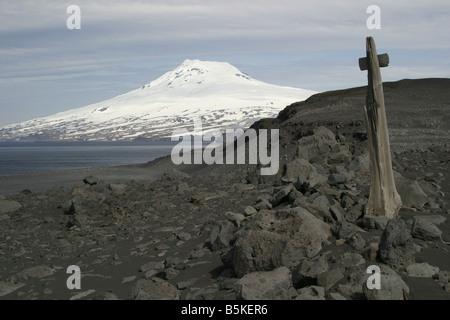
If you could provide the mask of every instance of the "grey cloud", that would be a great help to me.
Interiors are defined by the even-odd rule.
[[[118,93],[122,82],[124,91],[150,81],[188,58],[227,60],[263,81],[318,90],[353,86],[366,78],[355,68],[357,58],[365,54],[365,36],[374,36],[380,51],[389,51],[395,63],[385,73],[387,77],[449,75],[448,53],[450,44],[448,34],[450,15],[448,0],[414,1],[360,0],[326,1],[270,0],[170,0],[146,1],[130,0],[78,0],[68,3],[55,0],[0,1],[0,64],[2,68],[0,79],[0,97],[8,95],[9,104],[25,105],[34,101],[22,96],[21,90],[35,90],[34,84],[42,80],[48,83],[46,102],[51,100],[52,93],[56,98],[54,104],[61,104],[65,92],[73,102],[71,106],[82,106],[87,101],[70,95],[74,87],[95,92],[95,88],[105,88],[105,83],[114,83],[114,90],[97,98]],[[367,6],[375,3],[381,7],[382,29],[371,31],[366,28]],[[72,3],[81,6],[81,30],[66,30],[67,6]],[[436,59],[429,60],[419,68],[414,68],[418,60],[423,61],[423,54],[429,55],[434,49],[440,52]],[[0,112],[4,120],[11,111],[2,108],[0,100]],[[5,84],[13,83],[24,86],[20,90]],[[399,49],[406,58],[396,58]]]

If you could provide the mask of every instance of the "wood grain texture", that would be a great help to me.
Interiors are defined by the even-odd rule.
[[[368,88],[365,109],[366,120],[368,132],[371,179],[371,185],[369,199],[365,209],[366,215],[394,217],[397,216],[402,204],[400,197],[396,189],[393,174],[391,156],[384,99],[383,87],[378,56],[373,38],[368,37],[366,41],[366,48],[368,67]]]

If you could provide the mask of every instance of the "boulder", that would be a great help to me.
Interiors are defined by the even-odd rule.
[[[239,228],[241,224],[245,219],[245,217],[244,215],[240,213],[226,212],[225,215],[229,221],[233,223],[233,225]]]
[[[344,184],[345,183],[347,179],[345,175],[338,173],[333,173],[328,176],[328,178],[327,183],[332,186],[336,186],[340,184]]]
[[[209,285],[204,287],[198,288],[191,288],[190,292],[186,294],[185,299],[186,300],[218,300],[217,296],[219,292],[219,287],[215,284],[211,285]]]
[[[380,283],[381,289],[369,289],[366,282],[363,286],[363,292],[367,300],[405,300],[409,298],[409,288],[407,285],[397,273],[390,268],[386,266],[381,266]]]
[[[414,219],[426,221],[435,225],[438,226],[444,223],[447,219],[447,218],[441,215],[421,215],[417,216],[414,216]]]
[[[402,177],[398,173],[395,176],[395,182],[397,191],[401,198],[402,202],[402,207],[409,208],[420,208],[424,206],[429,200],[428,196],[424,192],[416,180],[412,180],[406,179]]]
[[[326,255],[321,255],[316,259],[310,260],[306,259],[302,260],[298,266],[294,270],[292,273],[292,281],[295,288],[299,288],[314,284],[316,283],[318,275],[329,270],[329,266]]]
[[[0,200],[0,214],[10,213],[14,212],[18,210],[22,207],[22,205],[16,201],[10,200]]]
[[[270,209],[272,208],[272,204],[269,201],[269,200],[264,197],[259,197],[261,198],[258,198],[255,204],[254,206],[253,204],[254,209],[258,211]]]
[[[437,274],[437,276],[433,276],[433,279],[436,280],[438,285],[443,289],[448,292],[450,292],[450,272],[440,270]]]
[[[143,279],[138,280],[132,289],[130,295],[132,299],[137,300],[180,300],[180,294],[178,290],[173,285],[166,281],[162,279],[156,277],[147,280]]]
[[[301,288],[298,292],[298,296],[294,299],[297,300],[325,300],[325,288],[318,286],[309,286],[311,287]]]
[[[91,185],[96,185],[98,182],[98,178],[97,178],[93,176],[88,176],[84,178],[83,181],[85,184],[89,185],[93,186]]]
[[[348,209],[355,205],[355,201],[352,197],[347,194],[344,194],[342,197],[342,199],[340,201],[343,208]],[[346,219],[349,221],[351,220]]]
[[[364,249],[361,253],[361,254],[364,258],[365,259],[369,261],[376,261],[378,254],[379,250],[378,243],[370,243],[369,246]]]
[[[251,216],[256,213],[257,213],[257,211],[254,207],[250,206],[246,206],[248,207],[245,207],[244,211],[244,215],[247,216]]]
[[[356,176],[361,179],[365,179],[369,176],[370,170],[370,165],[369,154],[370,153],[366,152],[364,154],[356,156],[347,166],[346,168],[347,170],[355,172]]]
[[[364,232],[364,230],[363,230],[354,224],[348,222],[344,220],[340,220],[342,221],[337,221],[334,225],[332,229],[332,231],[336,238],[341,239],[349,239],[359,232]]]
[[[350,269],[361,266],[365,264],[365,260],[360,254],[356,253],[347,252],[340,256],[339,263],[340,267],[341,267],[345,270]]]
[[[327,163],[333,165],[340,164],[347,165],[351,160],[352,159],[352,155],[347,145],[346,145],[338,144],[340,145],[335,145],[332,150],[333,152],[329,154],[328,158],[327,159]]]
[[[365,298],[363,291],[363,287],[367,280],[369,276],[365,270],[356,270],[349,275],[348,278],[349,281],[347,283],[338,285],[338,292],[343,295],[352,299],[360,300]]]
[[[322,250],[322,246],[331,235],[330,226],[317,218],[305,209],[300,207],[288,209],[276,211],[278,215],[285,218],[279,223],[277,230],[279,232],[285,232],[286,229],[290,235],[282,254],[283,264],[290,267],[297,264],[304,257],[310,258],[314,257]]]
[[[345,210],[339,205],[332,205],[329,209],[329,211],[332,217],[333,221],[333,222],[337,222],[340,223],[344,221],[346,221],[345,216]]]
[[[290,270],[286,267],[281,267],[270,271],[263,271],[246,274],[240,280],[236,282],[238,299],[249,300],[285,300],[290,298],[289,292],[292,287]]]
[[[441,183],[435,182],[433,182],[425,180],[419,180],[418,183],[421,188],[424,192],[429,198],[439,198],[440,196],[439,189],[436,187]],[[428,179],[427,177],[424,179]]]
[[[289,194],[293,188],[294,188],[292,184],[287,185],[289,186],[284,187],[273,195],[274,196],[270,199],[270,203],[271,203],[273,207],[278,206]]]
[[[184,290],[190,287],[196,282],[197,282],[199,278],[194,278],[184,281],[180,281],[176,283],[176,286],[178,290]]]
[[[333,286],[339,281],[344,278],[344,276],[338,268],[336,268],[322,273],[318,275],[317,280],[317,284],[320,286],[324,287],[325,290],[328,290]]]
[[[277,222],[278,221],[276,216],[275,215],[276,211],[272,210],[262,210],[257,213],[253,215],[251,219],[247,222],[246,226],[250,229],[262,229],[268,231],[273,231],[275,226]]]
[[[233,240],[235,231],[235,226],[231,222],[227,221],[220,221],[215,224],[216,225],[212,228],[210,236],[207,242],[208,247],[213,251],[217,251],[225,248],[229,246],[231,241]]]
[[[347,222],[345,218],[346,211],[339,205],[332,205],[330,208],[330,213],[332,217],[333,226],[332,229],[333,235],[339,239],[348,239],[356,234],[360,232],[366,232],[356,225],[352,223]]]
[[[241,276],[247,273],[258,271],[268,271],[280,266],[295,267],[303,258],[311,258],[317,255],[320,251],[323,245],[331,235],[330,228],[327,224],[317,218],[305,209],[300,207],[280,210],[261,211],[254,215],[247,225],[248,229],[244,229],[238,232],[233,252],[233,266],[237,275]]]
[[[166,280],[170,280],[174,278],[180,274],[180,271],[172,267],[168,267],[170,268],[166,268],[162,273],[158,274],[158,277],[162,278]]]
[[[299,203],[305,199],[302,198],[304,198],[303,194],[295,188],[293,188],[290,192],[288,196],[288,201],[291,203],[293,203],[297,201],[297,203]]]
[[[282,266],[282,251],[286,243],[286,237],[276,233],[263,230],[244,230],[237,239],[234,246],[232,260],[234,270],[237,276],[241,277],[246,274],[258,271],[269,271],[281,266]]]
[[[358,203],[352,206],[346,211],[344,216],[347,221],[353,223],[355,223],[363,214],[363,205]]]
[[[390,220],[390,218],[385,216],[375,216],[365,215],[363,218],[363,222],[364,226],[368,229],[374,229],[383,230],[385,229],[387,224]]]
[[[310,184],[305,176],[301,174],[299,174],[296,181],[294,182],[294,186],[296,189],[297,190],[303,194],[304,194],[309,190],[310,186]]]
[[[111,191],[105,188],[101,185],[96,185],[88,186],[86,185],[81,187],[75,187],[72,192],[72,200],[77,213],[85,213],[95,215],[101,214],[103,215],[111,210],[106,200],[108,195]]]
[[[306,181],[317,175],[317,171],[315,167],[307,160],[303,158],[297,158],[290,162],[285,165],[284,175],[282,180],[286,182],[296,182],[300,174]]]
[[[391,266],[397,267],[406,266],[414,262],[415,253],[415,249],[412,237],[403,220],[395,218],[389,221],[381,237],[379,245],[379,255],[382,261]]]
[[[297,202],[297,206],[301,207],[305,209],[312,214],[321,220],[329,222],[333,220],[332,216],[330,213],[330,209],[334,204],[333,198],[329,195],[322,194],[318,192],[309,197],[304,197],[301,202]],[[296,202],[292,205],[296,204]]]
[[[358,233],[356,233],[347,239],[347,243],[351,245],[356,251],[362,251],[365,247],[365,241],[362,236]]]
[[[299,145],[298,150],[298,156],[311,162],[326,163],[326,157],[332,150],[332,148],[338,144],[335,138],[335,134],[325,127],[322,126],[314,129],[314,133],[312,136],[308,136],[301,138],[298,142]]]
[[[437,267],[432,266],[427,263],[416,263],[409,265],[406,269],[408,276],[413,277],[427,278],[431,278],[439,273],[439,268]]]
[[[327,178],[324,174],[318,173],[316,175],[312,176],[308,179],[308,184],[312,187],[325,186],[327,182]]]
[[[439,241],[441,238],[442,232],[436,225],[429,221],[421,218],[414,218],[412,227],[411,231],[411,235],[415,238],[421,239],[427,241]]]
[[[335,202],[331,196],[323,194],[317,193],[318,195],[313,199],[312,203],[312,207],[313,207],[318,211],[324,213],[322,214],[328,216],[329,210],[330,212],[330,207],[334,205],[336,203]]]

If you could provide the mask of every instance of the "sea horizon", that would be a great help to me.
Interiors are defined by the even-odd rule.
[[[0,176],[40,173],[79,169],[127,165],[144,164],[155,159],[169,155],[175,143],[168,141],[147,141],[145,142],[129,141],[37,141],[33,142],[23,141],[2,141],[0,144]]]

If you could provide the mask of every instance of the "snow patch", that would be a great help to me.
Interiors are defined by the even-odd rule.
[[[175,69],[135,90],[95,104],[58,113],[53,115],[3,127],[0,132],[0,140],[13,140],[24,139],[37,134],[48,135],[47,139],[82,140],[129,140],[135,137],[158,138],[167,137],[177,128],[192,124],[194,118],[205,118],[204,126],[222,129],[242,124],[249,126],[260,118],[274,117],[288,105],[306,99],[317,92],[297,88],[277,86],[259,81],[244,73],[227,62],[218,62],[194,60],[187,59]]]

